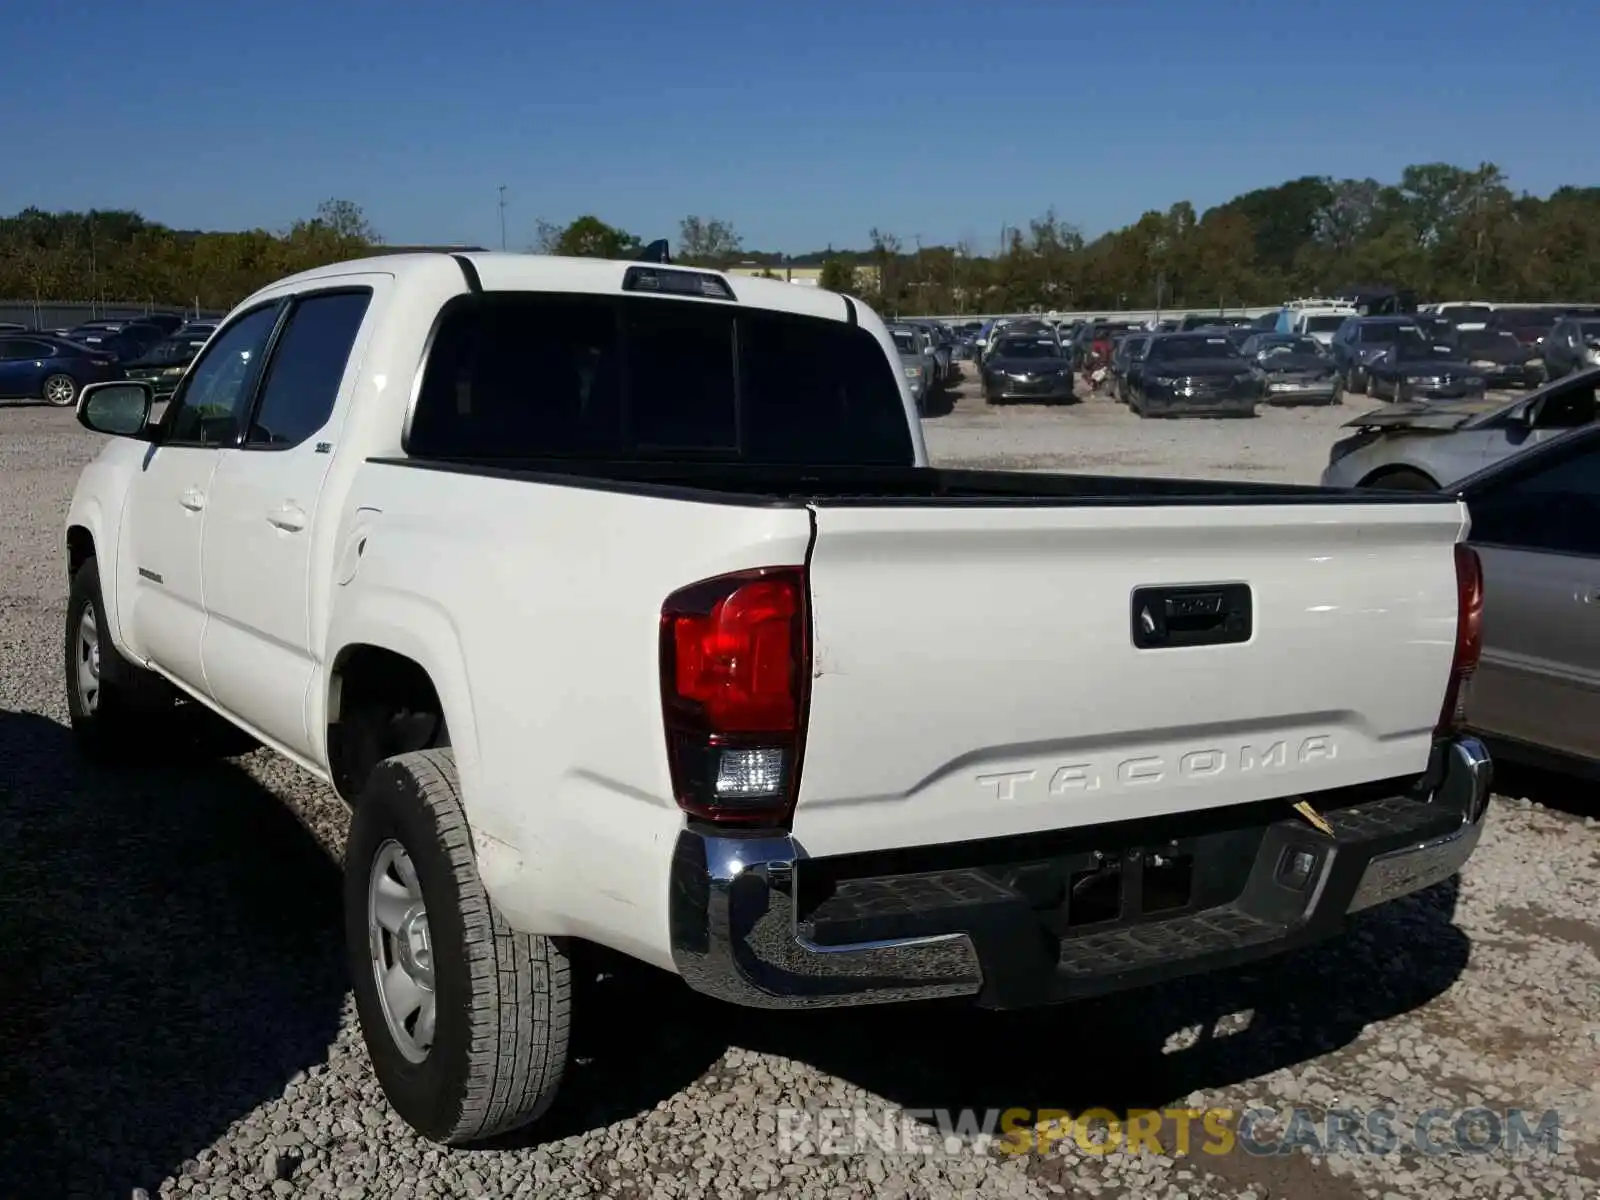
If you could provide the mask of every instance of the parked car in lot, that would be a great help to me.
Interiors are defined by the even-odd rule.
[[[1152,335],[1148,333],[1130,332],[1120,338],[1113,353],[1111,362],[1112,394],[1118,402],[1127,403],[1129,389],[1135,385]]]
[[[140,322],[153,326],[163,332],[167,336],[172,336],[185,326],[186,320],[182,315],[170,313],[149,313],[139,318]]]
[[[1341,398],[1339,376],[1332,358],[1320,341],[1308,334],[1267,333],[1253,332],[1240,347],[1241,356],[1261,375],[1263,401],[1274,405],[1339,403]]]
[[[1466,362],[1472,370],[1482,375],[1488,389],[1527,389],[1539,386],[1545,378],[1543,357],[1539,343],[1522,341],[1510,331],[1496,329],[1491,326],[1481,330],[1462,330],[1457,333],[1453,342],[1458,358]]]
[[[1555,323],[1542,346],[1544,365],[1549,377],[1553,379],[1600,364],[1600,317],[1567,317]]]
[[[1053,331],[1014,333],[1007,331],[998,338],[981,371],[983,398],[988,405],[1017,400],[1040,402],[1072,400],[1074,393],[1072,363]]]
[[[0,399],[41,399],[56,407],[70,407],[75,403],[82,388],[88,384],[122,378],[122,370],[113,356],[64,339],[37,335],[0,335]]]
[[[1255,319],[1241,315],[1229,316],[1218,314],[1210,314],[1188,313],[1178,322],[1178,332],[1190,332],[1202,329],[1216,329],[1235,326],[1253,328]]]
[[[1358,315],[1355,309],[1349,305],[1330,302],[1324,305],[1304,303],[1298,307],[1284,309],[1275,328],[1276,332],[1306,335],[1324,345],[1330,345],[1335,334],[1345,321]]]
[[[144,354],[123,364],[126,378],[150,382],[156,401],[168,399],[176,388],[188,365],[196,356],[205,343],[206,337],[178,335],[161,341]]]
[[[1420,336],[1403,336],[1386,346],[1381,353],[1367,360],[1368,392],[1375,397],[1384,397],[1397,402],[1413,399],[1472,399],[1482,396],[1486,389],[1486,375],[1466,362],[1457,347],[1435,343]]]
[[[888,325],[888,332],[899,355],[903,373],[918,411],[926,411],[929,394],[935,385],[938,367],[926,332],[917,326],[905,324]]]
[[[954,373],[954,338],[945,327],[936,322],[917,320],[904,322],[921,330],[925,336],[931,354],[934,360],[934,371],[931,384],[939,387],[948,384]]]
[[[1510,333],[1525,345],[1540,347],[1546,336],[1562,315],[1561,310],[1545,307],[1508,307],[1498,308],[1490,314],[1486,328],[1493,331]]]
[[[120,362],[128,362],[141,356],[166,336],[160,327],[140,322],[93,324],[80,326],[69,333],[69,339],[114,357]]]
[[[1249,361],[1242,357],[1231,340],[1222,334],[1192,332],[1153,335],[1136,382],[1128,387],[1129,408],[1140,417],[1197,416],[1254,416],[1263,388]]]
[[[1459,731],[1458,690],[1475,665],[1480,590],[1459,500],[1266,484],[933,469],[891,339],[878,315],[844,296],[676,266],[477,253],[377,257],[304,272],[251,295],[218,328],[155,424],[143,381],[86,388],[78,419],[112,438],[82,474],[64,525],[63,564],[71,574],[63,657],[73,738],[106,766],[164,742],[177,696],[203,706],[332,785],[351,805],[343,895],[347,968],[377,1081],[400,1118],[440,1143],[470,1143],[539,1118],[568,1068],[577,974],[595,944],[678,974],[691,988],[739,1005],[788,1009],[941,998],[1005,1008],[1067,1000],[1241,963],[1341,932],[1349,915],[1450,878],[1475,849],[1489,798],[1488,757]]]
[[[1400,339],[1426,340],[1417,322],[1409,316],[1376,316],[1346,319],[1336,332],[1330,346],[1345,391],[1360,394],[1367,392],[1370,363]]]
[[[1497,305],[1488,301],[1449,301],[1420,306],[1419,313],[1447,318],[1458,330],[1478,330],[1486,327]]]
[[[1447,487],[1499,460],[1592,422],[1597,418],[1596,388],[1600,383],[1600,369],[1593,369],[1546,386],[1517,400],[1419,401],[1384,406],[1364,413],[1345,424],[1356,431],[1333,445],[1322,479],[1324,486],[1425,490]]]
[[[1458,484],[1452,491],[1466,502],[1471,515],[1470,543],[1482,563],[1484,586],[1481,658],[1465,693],[1464,722],[1487,741],[1495,757],[1600,778],[1600,640],[1595,627],[1600,615],[1600,428],[1592,424],[1506,458]]]

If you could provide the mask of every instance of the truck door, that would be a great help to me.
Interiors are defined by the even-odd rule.
[[[389,276],[353,275],[339,279],[337,287],[295,295],[273,349],[240,445],[223,453],[212,486],[202,554],[207,613],[202,659],[213,699],[242,722],[297,754],[313,758],[316,743],[306,721],[307,692],[315,672],[310,610],[310,575],[319,545],[335,534],[337,521],[316,522],[321,491],[335,453],[360,359],[375,289]]]
[[[124,534],[118,556],[118,594],[131,649],[197,693],[208,693],[200,656],[205,619],[201,571],[202,535],[212,479],[225,445],[232,444],[240,431],[260,369],[262,355],[282,310],[275,300],[247,312],[217,333],[167,407],[156,439],[131,486],[124,512]]]

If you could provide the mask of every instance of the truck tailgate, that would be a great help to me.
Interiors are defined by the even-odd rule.
[[[815,505],[816,536],[810,564],[814,633],[812,694],[794,833],[808,854],[821,855],[1003,836],[1286,796],[1422,772],[1426,764],[1453,657],[1457,599],[1453,548],[1466,518],[1458,504],[1340,501],[1128,506]],[[1248,595],[1248,629],[1217,642],[1215,613],[1233,610]],[[1146,649],[1134,643],[1144,609],[1171,641]]]

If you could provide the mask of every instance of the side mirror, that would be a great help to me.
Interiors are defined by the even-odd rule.
[[[139,438],[145,437],[153,401],[153,388],[148,382],[123,380],[90,384],[83,388],[76,409],[77,419],[84,427],[96,432],[116,436]]]

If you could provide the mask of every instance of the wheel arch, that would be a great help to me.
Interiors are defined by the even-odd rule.
[[[1440,489],[1441,485],[1432,471],[1408,461],[1386,463],[1371,470],[1358,481],[1357,487],[1375,487],[1380,480],[1396,475],[1415,475],[1427,480],[1434,490]]]

